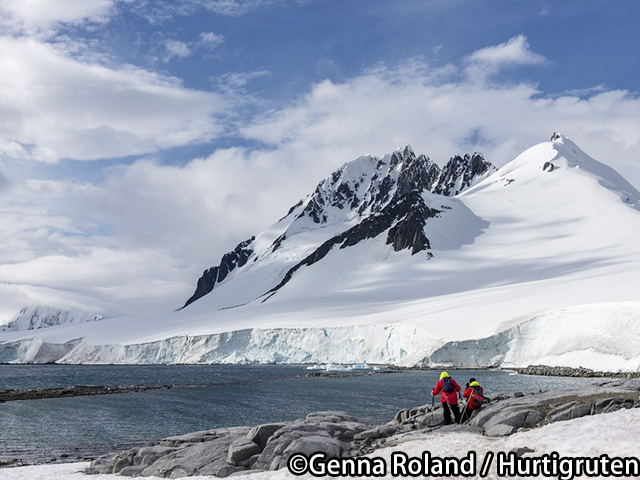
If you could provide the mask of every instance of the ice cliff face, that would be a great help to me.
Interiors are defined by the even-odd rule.
[[[224,255],[219,265],[207,269],[198,281],[195,293],[185,302],[185,307],[209,293],[235,269],[240,269],[249,262],[263,261],[277,250],[296,242],[290,238],[301,231],[318,230],[317,245],[305,253],[300,261],[290,265],[283,265],[284,274],[273,278],[270,286],[261,293],[269,296],[286,284],[299,269],[320,262],[333,248],[348,248],[370,239],[386,234],[385,243],[392,246],[395,251],[409,250],[414,254],[430,249],[430,243],[424,231],[425,222],[443,212],[439,206],[435,208],[427,204],[423,192],[429,192],[445,196],[457,195],[497,170],[479,154],[452,157],[442,169],[425,155],[418,155],[408,146],[382,158],[371,156],[361,157],[344,165],[329,177],[319,183],[314,192],[291,208],[286,216],[278,222],[286,227],[266,248],[257,246],[255,237],[241,243],[232,251]],[[321,236],[329,225],[335,233],[327,239]]]
[[[430,353],[443,343],[430,337],[420,330],[408,325],[385,326],[381,325],[359,325],[348,327],[322,328],[248,329],[213,335],[180,336],[154,342],[129,345],[93,345],[77,340],[60,344],[48,343],[39,339],[30,339],[0,344],[0,363],[48,363],[52,362],[79,364],[204,364],[339,363],[344,364],[357,363],[414,365],[424,355]]]
[[[523,367],[536,364],[583,367],[599,371],[640,371],[640,303],[586,305],[543,313],[487,338],[444,343],[431,337],[422,330],[410,325],[361,325],[327,328],[279,328],[247,329],[212,335],[177,336],[153,342],[133,344],[93,345],[78,339],[62,343],[45,342],[40,338],[30,338],[0,344],[0,363],[141,364],[312,364],[333,363],[346,364],[361,363],[412,366],[477,368],[482,367]]]
[[[640,371],[640,304],[599,304],[579,306],[544,313],[489,337],[477,340],[456,341],[447,343],[419,362],[426,366],[489,367],[525,367],[530,365],[579,366],[598,371]]]

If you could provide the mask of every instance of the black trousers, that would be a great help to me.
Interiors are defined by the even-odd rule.
[[[451,405],[447,404],[446,402],[442,402],[443,411],[444,415],[444,424],[446,425],[453,424],[451,414],[452,410],[455,419],[455,423],[459,423],[460,419],[461,413],[457,404]]]
[[[471,410],[467,407],[466,409],[463,409],[462,417],[460,423],[463,423],[469,420],[471,416],[476,410]]]

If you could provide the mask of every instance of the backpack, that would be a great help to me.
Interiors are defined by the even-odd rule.
[[[470,398],[471,405],[473,410],[477,410],[481,407],[484,400],[483,393],[483,388],[480,386],[473,386],[471,391]]]
[[[442,379],[442,390],[447,393],[450,393],[454,391],[454,387],[450,377],[446,377]]]

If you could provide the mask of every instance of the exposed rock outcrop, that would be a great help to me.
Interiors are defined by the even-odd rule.
[[[493,173],[497,170],[492,164],[484,159],[482,155],[477,152],[472,155],[465,154],[464,157],[457,155],[451,158],[442,170],[433,191],[435,193],[447,196],[455,196],[470,187],[475,180],[487,174]]]
[[[194,293],[186,302],[183,308],[187,306],[203,296],[211,292],[217,283],[221,282],[226,278],[228,274],[236,268],[244,266],[247,262],[253,251],[250,247],[256,237],[251,238],[237,245],[234,250],[225,254],[222,258],[219,265],[210,268],[204,271],[197,283],[196,289]]]

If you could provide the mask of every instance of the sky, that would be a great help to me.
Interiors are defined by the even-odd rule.
[[[364,154],[382,155],[409,144],[442,166],[452,155],[478,151],[498,167],[504,165],[528,147],[547,140],[555,130],[564,133],[594,158],[615,168],[636,187],[640,187],[640,33],[636,25],[640,7],[636,0],[485,0],[169,0],[0,0],[0,322],[8,320],[22,308],[39,304],[94,310],[112,314],[167,311],[180,307],[193,292],[198,276],[237,244],[272,224],[342,164]]]

